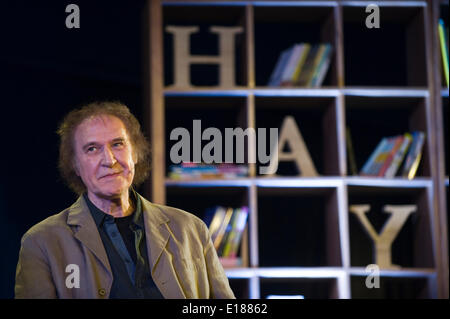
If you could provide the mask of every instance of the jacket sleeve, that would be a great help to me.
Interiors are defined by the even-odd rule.
[[[218,257],[216,250],[213,245],[209,232],[205,224],[202,222],[202,235],[206,238],[206,242],[204,248],[204,253],[207,270],[208,274],[208,278],[210,287],[210,298],[215,299],[235,299],[234,294],[230,287],[228,279]]]
[[[15,298],[20,299],[25,299],[40,298],[44,299],[57,298],[56,290],[52,278],[47,259],[41,248],[32,236],[25,234],[22,239],[18,262],[16,270],[15,293]]]

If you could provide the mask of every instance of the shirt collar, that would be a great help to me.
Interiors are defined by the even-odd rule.
[[[83,196],[97,227],[99,228],[103,226],[103,223],[108,222],[106,223],[114,222],[114,217],[104,212],[92,203],[88,197],[87,193],[84,193]],[[130,196],[131,200],[135,203],[136,207],[133,213],[133,224],[140,228],[143,228],[142,207],[142,203],[139,195],[131,187],[130,192]]]

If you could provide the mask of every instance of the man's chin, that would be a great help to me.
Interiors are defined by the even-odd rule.
[[[97,196],[102,198],[112,200],[110,199],[115,199],[120,198],[123,194],[128,192],[129,190],[129,188],[119,188],[115,189],[101,190],[97,195],[96,193]]]

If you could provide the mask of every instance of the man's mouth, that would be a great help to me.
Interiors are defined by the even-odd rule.
[[[114,173],[103,175],[105,176],[100,177],[100,179],[107,178],[111,178],[119,176],[123,173],[121,172],[116,172],[118,173]]]

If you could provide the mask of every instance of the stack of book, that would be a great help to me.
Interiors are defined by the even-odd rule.
[[[407,133],[400,135],[382,138],[378,145],[364,165],[360,173],[361,176],[374,176],[392,178],[396,176],[398,172],[402,176],[411,179],[415,176],[421,159],[423,146],[425,141],[425,132],[416,131],[411,133]],[[399,170],[403,162],[403,167],[400,173]]]
[[[445,27],[445,22],[441,19],[439,19],[439,23],[438,28],[440,41],[441,53],[442,59],[443,71],[445,78],[447,87],[449,87],[449,58],[448,47],[449,29]]]
[[[219,257],[224,265],[225,266],[240,266],[241,260],[237,257],[243,232],[247,223],[248,211],[248,207],[234,208],[218,206],[206,210],[206,212],[204,221],[208,226],[212,241]]]
[[[169,178],[176,180],[204,179],[226,179],[244,177],[248,176],[248,169],[247,165],[225,164],[226,163],[216,164],[192,163],[183,163],[179,165],[171,165],[170,167]]]
[[[313,87],[320,87],[328,71],[331,59],[332,47],[329,43],[319,44],[299,43],[281,52],[268,82],[268,86],[290,86]]]

